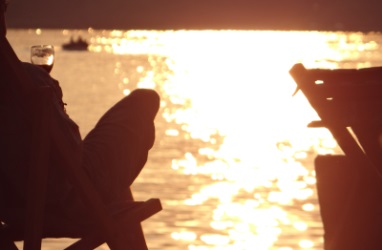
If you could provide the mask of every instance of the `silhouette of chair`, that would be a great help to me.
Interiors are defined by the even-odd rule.
[[[320,155],[316,157],[315,165],[317,180],[317,188],[321,215],[325,232],[325,249],[341,250],[360,249],[382,249],[382,242],[379,235],[382,230],[382,203],[380,198],[382,194],[382,143],[381,139],[382,131],[382,67],[377,67],[361,69],[339,69],[335,70],[313,69],[307,69],[301,64],[295,64],[289,72],[299,87],[317,113],[321,120],[311,122],[308,127],[325,127],[330,131],[345,155]]]
[[[140,223],[162,209],[160,199],[150,199],[144,202],[133,201],[132,195],[126,197],[126,201],[117,202],[112,204],[104,204],[92,185],[89,179],[79,165],[81,161],[81,155],[72,148],[73,139],[68,134],[69,128],[53,119],[57,112],[52,112],[50,106],[46,104],[52,94],[50,89],[46,87],[34,87],[9,43],[5,37],[0,37],[0,72],[7,81],[0,81],[0,109],[10,106],[25,115],[22,117],[31,129],[28,134],[35,145],[30,155],[30,162],[28,166],[26,208],[19,211],[17,207],[12,207],[12,211],[7,211],[8,205],[3,206],[4,210],[0,210],[0,221],[4,213],[12,217],[13,224],[0,223],[0,249],[17,249],[13,241],[24,240],[23,248],[27,250],[41,249],[42,238],[53,237],[61,237],[80,238],[66,249],[93,249],[105,242],[112,250],[127,249],[147,249],[146,243]],[[48,175],[48,154],[51,146],[56,147],[66,168],[62,170],[73,185],[87,208],[89,217],[81,221],[67,221],[58,214],[44,214],[45,198]],[[7,190],[9,187],[3,172],[0,172],[0,203],[8,194]],[[0,137],[7,139],[12,139],[8,131],[0,131]],[[32,118],[31,114],[36,114]]]

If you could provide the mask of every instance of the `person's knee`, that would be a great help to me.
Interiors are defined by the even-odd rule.
[[[144,112],[149,119],[154,119],[159,109],[160,103],[160,98],[157,92],[151,89],[136,89],[130,93],[129,97],[134,103],[138,105],[142,112]]]
[[[132,91],[129,96],[141,99],[151,100],[155,101],[159,103],[160,98],[158,94],[155,90],[149,89],[136,89]]]

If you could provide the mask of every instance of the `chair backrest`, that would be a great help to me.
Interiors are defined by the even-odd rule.
[[[382,67],[359,69],[339,69],[335,70],[319,69],[305,69],[303,65],[297,64],[289,71],[299,87],[322,120],[309,124],[316,126],[320,125],[329,129],[343,151],[346,155],[319,155],[315,160],[315,166],[317,181],[317,190],[320,206],[320,212],[325,232],[324,237],[324,243],[325,249],[381,249],[380,233],[382,225],[380,197],[382,193],[382,154],[380,137],[382,130]]]
[[[336,70],[320,69],[307,69],[301,64],[295,64],[289,72],[301,90],[317,113],[321,119],[320,124],[329,129],[344,152],[356,162],[358,162],[360,172],[366,170],[361,166],[370,166],[373,171],[382,179],[382,149],[379,137],[382,132],[382,67],[378,67],[361,69],[340,69]]]
[[[334,70],[322,69],[307,69],[301,64],[296,64],[291,68],[290,73],[312,106],[317,112],[320,117],[327,122],[335,123],[347,126],[353,126],[362,123],[362,126],[378,124],[378,126],[382,125],[382,67],[378,67],[361,69],[338,69]]]

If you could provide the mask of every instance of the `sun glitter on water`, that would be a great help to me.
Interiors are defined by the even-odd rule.
[[[337,146],[328,131],[320,129],[308,130],[305,124],[318,118],[300,92],[292,98],[295,86],[288,73],[293,63],[302,62],[308,67],[337,68],[336,61],[355,59],[359,51],[376,49],[372,42],[363,43],[361,35],[350,37],[341,33],[304,32],[198,31],[173,31],[155,32],[133,31],[113,31],[108,37],[100,36],[94,40],[109,53],[133,55],[148,54],[149,65],[137,64],[134,71],[141,76],[134,81],[125,77],[121,80],[123,92],[128,95],[132,83],[137,87],[158,88],[163,91],[162,116],[169,123],[177,124],[176,128],[170,125],[165,135],[175,138],[179,137],[186,142],[192,141],[198,145],[198,151],[185,151],[182,158],[172,160],[172,170],[188,175],[208,179],[200,190],[196,191],[183,203],[188,206],[201,206],[215,202],[208,221],[210,231],[201,233],[191,227],[178,229],[171,234],[174,240],[188,242],[189,250],[212,249],[262,249],[316,249],[322,245],[322,239],[310,239],[309,232],[314,225],[304,222],[304,217],[319,217],[319,209],[315,192],[315,175],[312,164],[314,155],[335,152]],[[299,235],[292,247],[283,245],[283,235]],[[341,51],[356,43],[353,53],[343,55]],[[165,70],[156,66],[166,64]],[[358,68],[363,64],[349,65]]]

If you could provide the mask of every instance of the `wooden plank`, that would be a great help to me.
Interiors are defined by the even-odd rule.
[[[9,250],[18,250],[18,249],[7,233],[7,228],[3,225],[0,224],[0,249]]]
[[[350,157],[342,155],[318,155],[315,160],[315,168],[317,176],[317,192],[320,205],[320,212],[323,222],[325,232],[324,237],[324,248],[328,250],[349,249],[381,249],[382,245],[380,238],[380,234],[382,227],[382,215],[380,212],[382,207],[382,203],[378,201],[382,193],[379,179],[365,168],[361,174],[354,171],[357,167]]]
[[[126,243],[130,244],[126,244],[125,249],[130,249],[131,245],[133,250],[147,250],[147,245],[143,242],[139,242],[139,234],[144,235],[139,232],[140,221],[141,222],[162,210],[162,207],[159,199],[150,199],[145,202],[133,202],[132,205],[126,204],[125,209],[118,212],[114,217],[117,222],[119,226],[124,228],[124,230],[121,230],[117,233],[122,237],[126,239]],[[96,229],[88,235],[89,236],[84,237],[64,250],[73,250],[94,249],[100,245],[104,242],[104,238],[101,233]]]
[[[25,221],[26,219],[25,228],[24,244],[23,249],[26,250],[36,250],[41,249],[41,240],[42,236],[47,186],[48,179],[49,159],[49,146],[50,142],[49,135],[49,127],[48,127],[51,111],[49,103],[52,94],[49,88],[41,88],[36,94],[31,102],[36,115],[34,122],[31,126],[35,132],[32,136],[32,142],[35,145],[31,149],[30,159],[27,188],[27,195]]]

